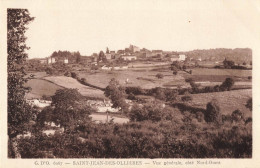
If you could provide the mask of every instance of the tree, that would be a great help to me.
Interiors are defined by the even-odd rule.
[[[204,115],[205,121],[208,122],[218,122],[216,123],[220,122],[220,109],[218,101],[216,99],[212,99],[211,102],[210,101],[207,105],[206,111]]]
[[[244,120],[244,115],[242,111],[241,113],[241,111],[237,109],[238,110],[233,111],[231,116],[232,120],[232,121],[239,122]]]
[[[73,129],[81,124],[83,124],[90,119],[89,114],[94,111],[91,107],[85,105],[80,101],[84,98],[83,97],[77,90],[78,89],[59,89],[59,91],[58,89],[53,97],[52,95],[52,105],[54,108],[52,115],[52,121],[57,124],[60,124],[62,128],[63,126],[65,131],[68,130],[73,130]]]
[[[181,69],[181,67],[178,61],[174,61],[171,65],[170,69],[172,70],[174,75],[177,75],[179,70]]]
[[[98,60],[96,61],[101,62],[99,61],[106,62],[107,61],[106,57],[103,51],[100,51],[99,55],[98,56]]]
[[[9,142],[12,146],[11,151],[11,157],[20,157],[18,152],[14,146],[16,140],[16,136],[23,133],[29,128],[27,123],[31,120],[33,111],[26,101],[24,97],[27,90],[23,86],[26,81],[25,77],[24,67],[26,59],[28,56],[26,52],[29,48],[26,44],[26,38],[24,34],[28,28],[26,26],[35,19],[29,15],[31,14],[29,12],[27,9],[7,9],[7,41],[8,61],[7,63],[8,73],[8,131]]]
[[[225,89],[229,91],[229,89],[230,91],[235,82],[234,81],[232,78],[226,78],[224,82],[222,83],[220,87]]]
[[[109,83],[109,85],[105,88],[105,92],[104,92],[107,97],[110,98],[113,104],[112,108],[121,108],[122,111],[127,112],[128,110],[128,105],[125,100],[125,88],[120,85],[118,81],[114,78],[113,77]]]
[[[230,69],[235,65],[234,61],[227,60],[225,57],[225,60],[223,62],[224,68]]]
[[[76,59],[76,63],[80,63],[81,59],[81,56],[78,50],[74,55],[75,55]]]

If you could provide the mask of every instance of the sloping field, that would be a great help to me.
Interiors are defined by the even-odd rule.
[[[80,84],[77,80],[70,77],[62,76],[50,76],[42,78],[48,81],[52,82],[60,86],[67,88],[74,88],[78,89],[79,92],[84,96],[100,98],[105,98],[104,93],[104,92],[98,89],[93,88]]]
[[[225,75],[232,76],[247,77],[252,75],[252,70],[247,70],[231,69],[216,69],[200,68],[194,68],[196,69],[192,69],[192,75]]]
[[[104,88],[108,85],[110,80],[113,78],[117,79],[120,83],[121,84],[125,86],[139,86],[146,89],[157,87],[162,87],[166,84],[172,84],[170,85],[177,84],[185,84],[184,79],[181,75],[174,76],[171,71],[165,72],[149,71],[143,70],[139,71],[131,70],[127,70],[123,71],[113,71],[115,72],[107,71],[99,72],[95,73],[79,72],[79,77],[81,78],[85,78],[87,82],[93,85]],[[155,75],[159,73],[160,73],[164,75],[164,79],[158,79]]]
[[[209,102],[214,98],[218,100],[222,114],[231,114],[234,110],[238,109],[244,112],[245,116],[248,117],[252,117],[252,115],[251,111],[247,108],[245,106],[249,98],[252,97],[252,89],[246,89],[242,90],[238,90],[221,92],[207,93],[196,94],[192,94],[191,96],[193,99],[191,104],[189,105],[196,107],[203,108],[205,109],[208,102]]]
[[[31,87],[32,90],[28,93],[27,92],[26,97],[27,99],[36,98],[40,98],[44,95],[49,96],[51,96],[55,94],[56,90],[64,88],[53,83],[49,82],[45,80],[39,79],[31,79],[30,81],[29,79],[27,83],[25,83],[26,88],[27,87]]]
[[[245,81],[250,82],[250,80],[248,80],[248,76],[252,76],[252,70],[248,70],[230,69],[218,69],[200,68],[194,68],[196,69],[192,69],[192,74],[184,74],[184,77],[187,78],[191,78],[195,81],[199,82],[200,81],[221,82],[223,82],[226,78],[231,77],[236,81]]]

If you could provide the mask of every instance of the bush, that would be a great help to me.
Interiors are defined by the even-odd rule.
[[[81,78],[80,80],[84,85],[86,83],[86,79],[85,78]]]
[[[163,74],[159,73],[157,75],[156,73],[156,77],[159,79],[161,79],[165,76]]]
[[[64,76],[71,77],[71,73],[67,71],[64,75]]]
[[[234,110],[236,111],[233,111],[231,116],[232,118],[233,123],[235,120],[235,122],[239,122],[244,120],[244,114],[239,110]]]
[[[231,90],[231,89],[235,82],[234,81],[232,78],[226,78],[225,80],[221,85],[221,87],[225,90],[229,90],[227,91]]]
[[[183,102],[187,102],[192,101],[192,97],[190,96],[182,96],[181,99]]]
[[[77,74],[75,72],[71,72],[71,77],[75,79],[78,78]]]
[[[126,87],[125,91],[128,95],[129,94],[131,93],[135,95],[140,95],[145,94],[145,92],[142,88],[138,86],[139,87]]]
[[[206,118],[204,118],[206,122],[214,122],[219,123],[221,119],[220,112],[219,104],[217,100],[215,99],[212,100],[212,101],[207,104],[206,113],[205,111],[204,117]]]

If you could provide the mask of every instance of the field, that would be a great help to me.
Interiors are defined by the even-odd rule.
[[[57,89],[62,89],[63,87],[57,85],[42,79],[31,79],[24,85],[27,87],[31,87],[32,90],[28,93],[27,92],[26,97],[27,99],[36,98],[40,98],[44,95],[49,96],[53,96]]]
[[[105,98],[104,93],[103,91],[93,88],[80,84],[77,80],[70,77],[62,76],[47,76],[49,77],[44,77],[44,79],[51,82],[63,87],[68,88],[74,88],[78,89],[79,92],[84,96],[100,98]]]
[[[193,107],[203,108],[206,109],[206,104],[214,98],[215,100],[216,98],[219,103],[222,115],[223,114],[231,114],[233,111],[238,109],[244,113],[246,117],[252,117],[252,115],[251,111],[247,108],[245,106],[249,98],[252,97],[252,89],[246,89],[242,90],[238,90],[222,92],[208,93],[196,94],[192,94],[191,96],[193,99],[191,103],[189,104]]]
[[[205,82],[202,85],[210,86],[220,84],[228,77],[232,77],[236,81],[235,85],[251,86],[251,80],[248,79],[248,76],[252,76],[252,70],[245,70],[223,69],[214,69],[200,68],[192,69],[192,75],[184,72],[179,72],[179,74],[175,76],[172,73],[169,68],[155,68],[149,70],[142,68],[131,68],[127,70],[123,71],[98,71],[94,73],[79,71],[79,78],[85,78],[88,83],[100,87],[105,88],[109,82],[112,78],[116,78],[122,85],[127,86],[139,86],[143,88],[148,89],[156,87],[169,87],[173,88],[178,86],[185,87],[190,86],[185,81],[186,78],[193,78],[195,82]],[[164,79],[158,79],[155,75],[159,73],[164,75]]]
[[[81,78],[85,78],[87,82],[93,85],[104,88],[108,85],[109,81],[113,78],[117,79],[120,83],[121,84],[125,86],[139,86],[146,89],[157,87],[164,87],[164,85],[170,83],[176,85],[183,85],[184,83],[184,78],[181,76],[173,76],[171,71],[166,71],[161,72],[157,71],[137,70],[132,70],[128,69],[130,70],[120,71],[112,71],[114,72],[108,71],[102,71],[94,73],[83,72],[79,72],[79,77]],[[160,73],[164,75],[164,79],[158,79],[155,75],[159,73]]]
[[[185,79],[190,77],[194,79],[194,81],[202,81],[219,82],[223,82],[227,77],[231,77],[234,78],[235,81],[245,81],[250,82],[250,80],[248,80],[248,76],[252,76],[252,71],[250,70],[229,69],[218,69],[200,68],[194,68],[196,69],[192,69],[192,75],[186,74],[184,74]]]
[[[80,93],[84,96],[91,97],[100,98],[104,99],[105,97],[103,93],[103,91],[93,88],[80,84],[77,80],[69,77],[61,76],[47,76],[45,72],[38,72],[34,73],[28,73],[27,77],[29,77],[31,74],[34,75],[34,78],[29,80],[28,81],[25,85],[27,87],[31,87],[32,89],[29,93],[25,94],[27,99],[36,98],[40,98],[44,95],[49,96],[51,96],[55,94],[56,90],[64,88],[74,88],[78,89]]]

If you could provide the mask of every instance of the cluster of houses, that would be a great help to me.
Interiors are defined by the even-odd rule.
[[[45,64],[52,64],[58,62],[57,58],[53,57],[49,57],[45,58],[39,59],[40,63]],[[66,64],[70,63],[69,62],[68,58],[64,58],[64,60],[63,58],[61,62]]]
[[[186,57],[185,55],[170,51],[156,50],[149,50],[145,48],[140,49],[139,47],[132,45],[130,45],[130,46],[122,50],[114,51],[110,51],[107,47],[107,51],[104,54],[105,57],[107,61],[111,61],[119,59],[126,61],[144,60],[148,58],[155,59],[160,59],[164,61],[185,61]],[[100,57],[100,53],[94,53],[90,56],[81,56],[80,62],[82,63],[91,64],[97,64],[97,62],[102,62],[99,57]],[[40,63],[45,64],[52,64],[58,62],[62,62],[66,64],[71,63],[68,58],[65,57],[61,59],[58,59],[54,57],[50,56],[50,57],[39,59]]]
[[[157,58],[166,60],[171,61],[185,61],[186,57],[184,54],[179,54],[175,52],[159,50],[152,50],[144,49],[146,48],[140,49],[139,47],[132,45],[128,46],[130,47],[123,49],[125,50],[118,50],[117,52],[113,51],[109,51],[107,48],[107,52],[105,54],[106,59],[109,60],[121,58],[122,59],[125,61],[132,61],[140,59],[151,58]],[[94,53],[90,56],[93,58],[93,62],[95,62],[97,61],[99,56],[97,53]]]

